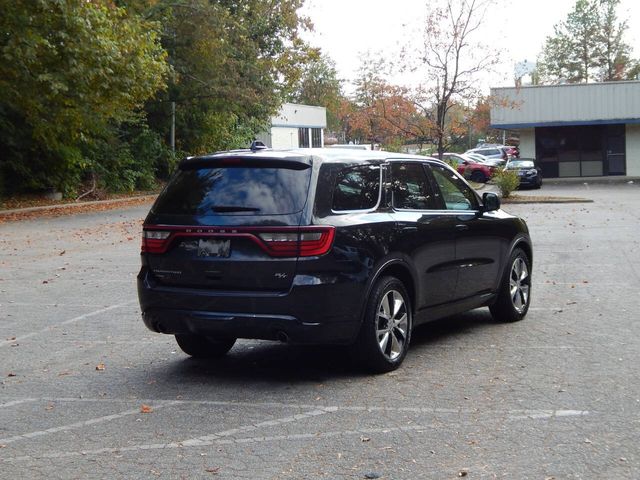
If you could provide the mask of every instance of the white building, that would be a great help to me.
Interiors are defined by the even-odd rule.
[[[514,88],[495,88],[490,91],[495,101],[491,111],[491,124],[492,128],[517,130],[520,135],[520,150],[522,158],[536,158],[545,177],[579,177],[617,175],[640,176],[640,81],[628,81],[585,84],[571,84]]]
[[[270,131],[258,138],[268,147],[277,149],[324,147],[324,130],[327,124],[326,115],[326,108],[322,107],[297,104],[284,103],[278,115],[272,117]]]

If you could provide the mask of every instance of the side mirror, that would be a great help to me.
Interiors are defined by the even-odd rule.
[[[500,209],[500,199],[495,193],[489,192],[485,192],[482,197],[483,201],[483,206],[484,206],[483,210],[486,212],[494,211]]]

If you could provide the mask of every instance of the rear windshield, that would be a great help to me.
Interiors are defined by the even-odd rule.
[[[534,168],[535,166],[533,161],[527,160],[512,160],[507,164],[507,168],[511,169],[526,168]]]
[[[299,169],[247,167],[234,167],[219,168],[200,168],[179,171],[159,197],[154,208],[155,212],[160,214],[211,215],[227,214],[234,215],[263,215],[288,214],[300,211],[305,206],[311,173],[311,168]]]

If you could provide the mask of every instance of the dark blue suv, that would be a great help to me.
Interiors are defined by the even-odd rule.
[[[498,320],[515,321],[526,316],[531,296],[532,246],[525,221],[501,211],[498,197],[488,192],[481,199],[459,174],[438,159],[392,153],[338,149],[303,149],[287,151],[243,150],[186,158],[153,206],[143,226],[142,267],[138,277],[138,290],[143,319],[150,330],[174,335],[181,349],[194,357],[214,357],[226,354],[238,338],[253,338],[305,344],[347,344],[371,371],[388,371],[398,367],[406,355],[414,325],[487,305]]]

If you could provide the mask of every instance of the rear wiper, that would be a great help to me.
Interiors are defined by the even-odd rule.
[[[212,211],[217,213],[238,212],[259,212],[261,208],[227,205],[219,205],[211,207]]]

